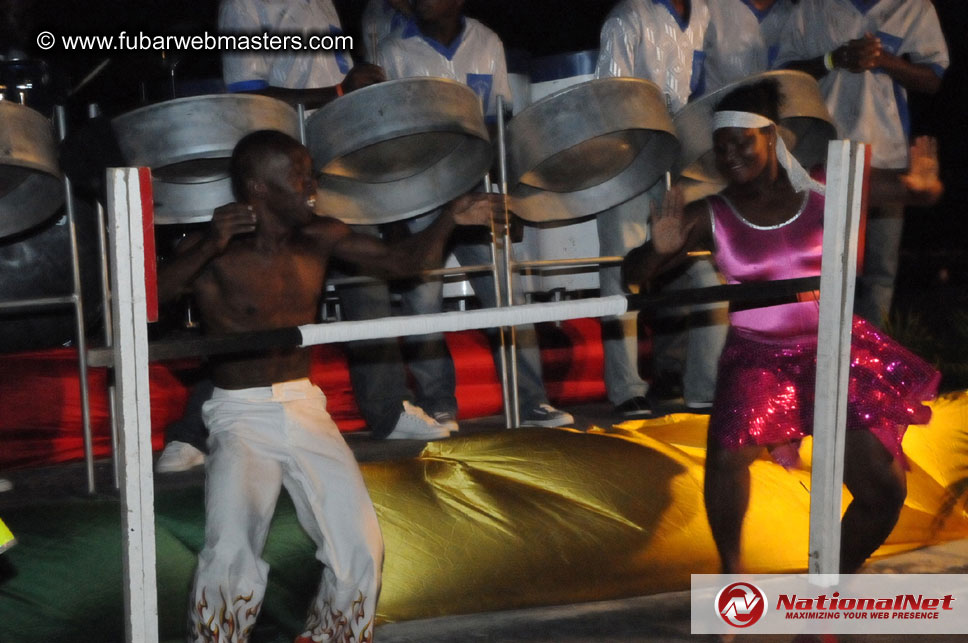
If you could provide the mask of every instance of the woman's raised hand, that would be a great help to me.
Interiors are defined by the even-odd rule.
[[[678,186],[673,186],[666,193],[660,205],[656,206],[655,201],[651,205],[651,240],[654,251],[661,254],[670,255],[679,252],[685,245],[692,225],[687,225],[684,214],[685,203],[682,189]]]

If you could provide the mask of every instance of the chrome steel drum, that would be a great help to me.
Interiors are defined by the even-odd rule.
[[[245,94],[218,94],[178,99],[144,107],[117,117],[112,122],[122,152],[131,166],[146,166],[152,169],[155,198],[155,218],[157,223],[191,223],[210,219],[213,208],[233,200],[228,170],[229,159],[236,143],[247,134],[257,130],[270,129],[284,132],[299,139],[299,120],[296,111],[286,103],[269,97]]]
[[[536,222],[578,218],[611,208],[646,190],[672,167],[680,147],[660,89],[650,81],[628,78],[609,78],[592,80],[565,88],[533,104],[513,118],[508,127],[509,182],[514,211],[524,219]]]
[[[400,220],[431,210],[470,190],[480,183],[491,162],[493,153],[478,96],[466,86],[455,81],[437,78],[407,78],[377,84],[352,92],[315,111],[307,120],[307,142],[318,174],[319,190],[316,210],[351,223],[385,223]]]
[[[184,183],[164,181],[153,177],[154,220],[156,224],[183,224],[209,221],[212,217],[215,208],[235,200],[230,177],[226,174],[203,183]]]
[[[64,201],[64,192],[51,122],[41,114],[25,106],[6,100],[0,100],[0,237],[16,234],[37,225],[53,215]]]
[[[728,94],[740,87],[767,79],[774,79],[778,82],[781,97],[779,131],[790,151],[804,167],[809,168],[826,160],[828,140],[836,138],[836,126],[828,111],[816,80],[806,73],[794,71],[774,71],[758,74],[726,86],[686,105],[676,115],[674,120],[683,147],[676,169],[677,174],[694,181],[719,184],[724,182],[715,168],[712,147],[712,115],[716,105]]]

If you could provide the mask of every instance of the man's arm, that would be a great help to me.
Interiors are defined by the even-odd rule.
[[[940,89],[941,79],[930,65],[911,62],[903,56],[897,56],[884,49],[879,38],[868,32],[864,37],[852,40],[841,45],[825,55],[805,60],[792,61],[786,64],[787,68],[806,72],[819,79],[831,71],[838,69],[844,69],[852,73],[859,73],[872,70],[882,70],[906,89],[930,94],[934,94]]]
[[[385,81],[386,76],[382,68],[368,63],[361,63],[356,65],[351,69],[342,82],[335,86],[318,88],[295,89],[272,86],[267,86],[245,92],[262,95],[284,101],[294,106],[301,104],[308,109],[316,109],[328,103],[342,95],[370,85]]]
[[[911,62],[905,56],[897,56],[886,51],[882,50],[877,60],[876,67],[884,71],[894,80],[906,89],[927,94],[935,94],[940,90],[942,79],[931,65]]]
[[[160,303],[168,303],[189,292],[192,284],[209,262],[224,252],[232,238],[237,235],[253,232],[256,226],[256,216],[249,206],[233,203],[216,209],[208,231],[187,237],[178,247],[175,256],[162,263],[158,270],[158,297]]]
[[[648,70],[636,70],[634,46],[639,44],[639,25],[631,17],[619,12],[619,8],[615,8],[609,15],[603,25],[600,34],[600,46],[596,72],[596,78],[623,77],[631,77],[648,73]]]
[[[347,227],[332,244],[332,256],[357,265],[371,275],[387,278],[402,278],[418,275],[422,270],[439,266],[443,259],[444,249],[456,225],[476,226],[489,225],[494,217],[503,218],[503,200],[497,195],[471,193],[457,198],[447,204],[434,222],[419,233],[392,243],[387,243],[370,235],[352,232]],[[332,231],[324,234],[331,237]]]

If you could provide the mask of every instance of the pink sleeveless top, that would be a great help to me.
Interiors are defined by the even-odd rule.
[[[786,222],[772,226],[757,226],[744,219],[726,197],[718,194],[708,198],[715,244],[714,257],[719,269],[729,284],[816,276],[820,274],[822,250],[824,195],[810,190],[796,215]],[[815,340],[818,322],[818,300],[804,301],[802,301],[732,312],[729,319],[733,328],[772,338],[792,338],[811,334]]]

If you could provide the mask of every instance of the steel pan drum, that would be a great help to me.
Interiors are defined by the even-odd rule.
[[[676,168],[677,174],[699,182],[720,184],[724,182],[715,167],[712,149],[712,115],[716,105],[728,94],[740,87],[767,79],[774,79],[778,82],[781,97],[779,131],[790,151],[804,167],[809,168],[826,160],[828,141],[837,137],[835,124],[828,111],[817,83],[809,74],[795,71],[773,71],[755,75],[722,88],[686,105],[676,115],[674,120],[683,148]]]
[[[121,149],[128,163],[134,166],[146,166],[152,169],[155,198],[155,218],[157,223],[192,223],[211,219],[213,208],[233,200],[228,170],[229,159],[236,143],[247,134],[257,130],[270,129],[281,131],[299,139],[299,120],[296,111],[286,103],[269,97],[245,94],[218,94],[178,99],[143,107],[115,118],[112,122]]]
[[[0,100],[0,238],[24,231],[42,222],[54,214],[63,202],[64,193],[51,124],[43,115],[27,107],[5,100]]]
[[[680,147],[660,89],[650,81],[627,78],[593,79],[565,88],[533,104],[513,118],[508,127],[509,182],[514,211],[524,219],[535,222],[578,218],[611,208],[643,192],[672,167]]]
[[[307,121],[308,146],[318,173],[319,190],[316,210],[351,223],[379,224],[400,220],[431,210],[468,191],[480,183],[491,162],[493,153],[478,96],[465,85],[451,80],[435,78],[407,78],[377,84],[353,92],[315,111]]]
[[[8,301],[69,295],[73,289],[73,280],[70,229],[65,223],[64,208],[59,208],[50,218],[27,231],[0,240],[0,291],[0,301]],[[58,307],[0,315],[0,354],[57,347],[75,339],[75,321],[73,307]],[[98,222],[93,205],[81,199],[74,199],[78,257],[80,264],[81,288],[87,330],[93,332],[101,320],[100,259],[98,244]]]

